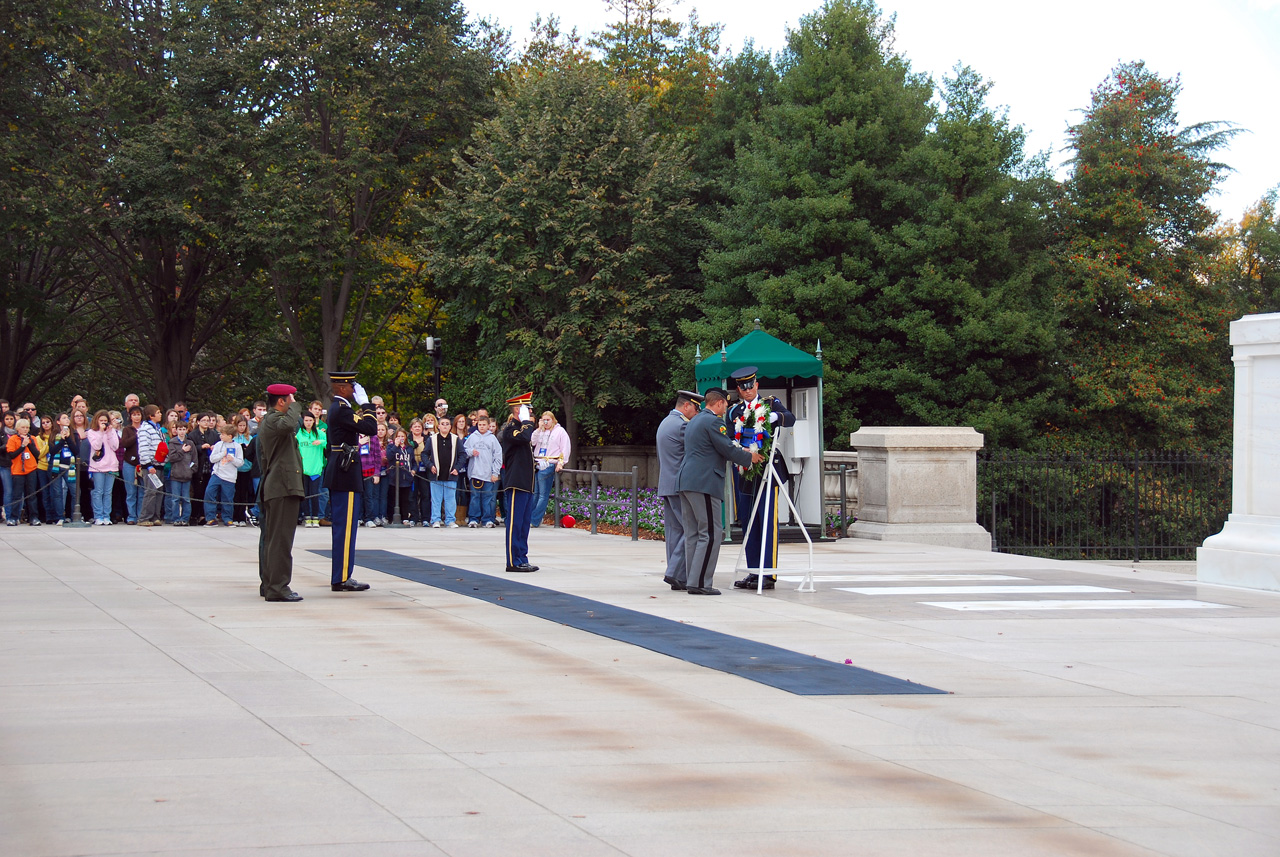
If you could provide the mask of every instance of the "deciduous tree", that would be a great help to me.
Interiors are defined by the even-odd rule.
[[[1176,105],[1180,85],[1176,79],[1161,78],[1139,61],[1118,65],[1094,93],[1083,120],[1070,130],[1073,151],[1072,169],[1057,210],[1062,278],[1057,300],[1066,338],[1064,359],[1070,409],[1063,428],[1072,442],[1137,447],[1192,447],[1222,443],[1228,435],[1230,367],[1226,327],[1234,312],[1228,287],[1212,270],[1223,239],[1214,229],[1216,215],[1206,202],[1225,168],[1211,158],[1233,132],[1221,122],[1180,126]]]
[[[571,53],[522,67],[499,102],[497,116],[479,126],[466,151],[457,157],[457,183],[442,193],[434,223],[431,274],[454,299],[447,308],[453,329],[474,331],[474,356],[489,370],[489,389],[513,391],[526,386],[553,394],[574,441],[580,431],[599,439],[609,411],[630,414],[656,413],[653,401],[666,398],[664,364],[672,350],[674,322],[691,297],[671,275],[690,264],[693,212],[686,154],[648,132],[644,109],[599,65]]]

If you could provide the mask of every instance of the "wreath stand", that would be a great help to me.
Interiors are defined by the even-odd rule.
[[[735,564],[735,573],[739,570],[747,549],[747,535],[762,499],[771,496],[770,487],[777,485],[780,496],[785,499],[804,537],[808,547],[808,567],[797,591],[802,592],[814,592],[813,575],[813,544],[799,512],[784,485],[779,480],[772,460],[774,452],[778,447],[784,427],[779,426],[775,432],[774,441],[766,463],[764,483],[756,495],[748,521],[748,527],[743,533],[743,543]],[[746,568],[747,573],[755,572],[757,576],[757,594],[763,594],[764,573],[763,562],[766,539],[761,533],[759,563],[761,567],[756,569]]]

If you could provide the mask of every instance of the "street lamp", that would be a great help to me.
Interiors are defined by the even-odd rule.
[[[427,336],[426,341],[426,352],[432,356],[434,383],[434,399],[438,400],[441,395],[441,378],[443,363],[443,354],[442,339],[437,336]]]

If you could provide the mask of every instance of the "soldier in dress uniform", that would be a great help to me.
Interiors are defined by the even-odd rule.
[[[680,469],[684,455],[686,425],[698,412],[704,397],[693,391],[679,390],[673,408],[661,422],[656,432],[656,445],[659,467],[657,495],[662,499],[667,565],[663,580],[674,590],[685,590],[687,583],[687,575],[685,559],[685,535],[682,517],[682,505],[677,484]]]
[[[734,470],[735,517],[744,534],[747,569],[772,569],[777,567],[777,552],[779,485],[788,483],[789,474],[780,450],[774,447],[771,464],[777,475],[777,482],[761,497],[752,520],[752,508],[765,483],[765,472],[755,479],[747,479],[739,469]],[[795,417],[776,396],[763,401],[759,396],[757,366],[747,366],[733,372],[729,378],[739,393],[740,401],[731,407],[726,416],[726,424],[730,437],[745,448],[763,449],[773,438],[778,427],[789,427],[795,424]],[[745,578],[734,582],[734,587],[741,589],[758,589],[757,573],[749,573]],[[765,425],[755,418],[762,404],[768,406],[769,412]],[[773,589],[776,583],[776,575],[767,575],[763,589]]]
[[[267,411],[257,429],[258,459],[262,474],[259,486],[257,505],[260,511],[260,543],[259,547],[260,595],[270,602],[297,602],[304,599],[290,588],[293,563],[292,549],[300,502],[305,493],[301,458],[296,436],[300,421],[301,404],[295,400],[296,388],[286,384],[275,384],[267,387]]]
[[[528,540],[532,515],[535,472],[535,463],[531,443],[536,425],[529,407],[533,395],[531,391],[512,397],[506,401],[510,411],[509,420],[498,430],[497,437],[503,452],[502,484],[506,503],[506,572],[535,572],[539,567],[530,564],[528,557]]]
[[[327,426],[328,456],[322,484],[329,491],[332,528],[332,565],[331,590],[337,592],[363,591],[370,588],[368,584],[358,582],[350,576],[354,565],[355,542],[362,516],[363,477],[358,448],[360,435],[377,435],[375,412],[365,391],[356,381],[354,371],[330,373],[330,382],[334,397],[328,412]],[[353,402],[361,407],[361,416],[357,420],[353,407]]]
[[[684,453],[676,485],[680,493],[685,541],[687,585],[683,588],[690,595],[721,595],[712,585],[723,535],[722,516],[725,463],[747,466],[764,460],[758,451],[741,448],[730,441],[724,420],[727,407],[727,397],[723,390],[713,388],[705,394],[706,409],[693,417],[686,427]]]

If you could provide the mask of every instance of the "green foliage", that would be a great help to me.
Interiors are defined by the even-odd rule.
[[[474,342],[474,356],[487,369],[487,381],[474,392],[485,397],[535,388],[538,409],[554,403],[574,440],[579,423],[592,438],[601,438],[620,406],[624,417],[611,425],[626,427],[631,413],[652,413],[654,397],[667,398],[660,369],[672,350],[674,322],[691,297],[672,276],[692,264],[695,228],[685,154],[647,133],[644,109],[633,102],[624,88],[595,63],[571,56],[521,70],[499,101],[495,118],[479,126],[464,154],[456,159],[457,182],[439,194],[439,208],[433,219],[431,274],[452,300],[448,307],[451,342]]]
[[[1209,158],[1233,133],[1218,122],[1179,127],[1176,109],[1179,82],[1158,77],[1139,62],[1119,65],[1094,93],[1084,120],[1070,131],[1074,151],[1073,168],[1057,210],[1062,278],[1057,300],[1067,340],[1064,358],[1070,408],[1056,442],[1068,444],[1112,443],[1131,448],[1197,448],[1219,445],[1230,432],[1230,358],[1225,330],[1235,311],[1229,289],[1212,273],[1223,239],[1211,230],[1217,217],[1205,202],[1224,168]]]
[[[761,119],[733,149],[736,156],[728,204],[712,229],[720,247],[704,255],[708,321],[685,326],[690,338],[705,345],[738,338],[760,317],[771,333],[804,349],[824,344],[826,439],[842,438],[862,424],[974,424],[994,443],[1020,443],[1033,436],[1048,402],[1046,363],[1054,349],[1050,310],[1042,297],[1048,272],[1036,206],[1047,179],[1021,180],[1012,173],[1022,169],[1022,134],[984,106],[985,85],[966,69],[947,85],[948,110],[940,116],[930,104],[934,87],[891,50],[892,28],[872,3],[831,0],[791,33],[773,103],[761,88]]]
[[[1224,231],[1220,275],[1228,279],[1234,286],[1239,314],[1272,313],[1280,310],[1280,189],[1273,189],[1248,210],[1238,224]]]
[[[718,82],[721,63],[718,55],[721,25],[701,25],[695,10],[691,12],[687,23],[668,19],[669,5],[661,0],[606,0],[607,5],[622,17],[589,40],[588,44],[602,52],[602,62],[617,78],[628,85],[635,99],[649,103],[647,116],[651,129],[665,136],[675,136],[688,141],[692,133],[705,119]]]
[[[472,122],[487,108],[486,95],[501,64],[500,43],[464,23],[464,10],[455,2],[402,2],[367,0],[320,7],[301,0],[279,0],[263,4],[252,23],[253,39],[238,46],[235,61],[237,103],[257,120],[256,143],[242,217],[246,242],[267,271],[281,320],[315,390],[328,392],[327,373],[340,366],[358,367],[404,311],[417,315],[435,304],[419,300],[430,285],[422,274],[422,258],[413,248],[421,219],[417,208],[448,168],[448,152],[469,133]]]

